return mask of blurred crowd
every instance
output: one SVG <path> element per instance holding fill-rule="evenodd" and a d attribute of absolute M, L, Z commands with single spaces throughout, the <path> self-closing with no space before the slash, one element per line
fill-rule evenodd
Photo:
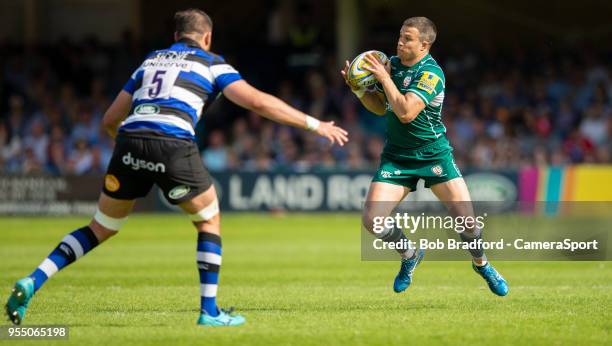
<path fill-rule="evenodd" d="M 483 45 L 475 49 L 454 48 L 434 50 L 433 54 L 445 71 L 447 87 L 442 116 L 460 168 L 513 169 L 528 165 L 584 163 L 612 163 L 612 69 L 609 57 L 584 46 L 569 53 L 546 47 L 525 48 L 520 46 L 503 49 Z M 127 32 L 123 43 L 113 47 L 104 46 L 93 37 L 78 43 L 65 40 L 51 46 L 29 48 L 0 42 L 0 173 L 97 174 L 104 172 L 113 150 L 113 140 L 105 134 L 100 125 L 104 112 L 131 72 L 140 62 L 146 50 L 133 43 Z M 298 28 L 281 45 L 272 36 L 269 42 L 273 75 L 261 76 L 258 71 L 261 67 L 240 59 L 240 51 L 226 57 L 249 81 L 307 113 L 322 119 L 335 121 L 350 132 L 350 142 L 344 147 L 332 147 L 323 139 L 303 130 L 278 125 L 256 115 L 238 108 L 222 98 L 211 106 L 197 130 L 203 160 L 211 171 L 231 169 L 256 170 L 286 169 L 297 170 L 355 169 L 372 170 L 377 166 L 380 153 L 384 145 L 385 119 L 367 112 L 344 84 L 339 72 L 341 66 L 329 47 L 316 46 L 317 33 Z"/>

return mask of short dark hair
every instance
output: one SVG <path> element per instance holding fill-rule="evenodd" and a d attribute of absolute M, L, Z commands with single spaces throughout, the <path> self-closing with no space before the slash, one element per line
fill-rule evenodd
<path fill-rule="evenodd" d="M 421 41 L 427 41 L 432 45 L 435 41 L 437 34 L 437 29 L 435 24 L 429 19 L 425 17 L 412 17 L 407 19 L 403 23 L 403 25 L 416 28 L 419 32 L 419 37 Z"/>
<path fill-rule="evenodd" d="M 176 12 L 174 16 L 175 24 L 175 30 L 179 37 L 182 37 L 186 35 L 202 35 L 212 30 L 213 23 L 210 17 L 204 11 L 197 9 L 192 8 Z"/>

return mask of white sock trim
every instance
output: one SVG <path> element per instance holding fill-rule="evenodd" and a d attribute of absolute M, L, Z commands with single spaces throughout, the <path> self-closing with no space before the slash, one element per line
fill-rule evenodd
<path fill-rule="evenodd" d="M 211 204 L 194 214 L 190 214 L 190 219 L 194 222 L 196 222 L 207 221 L 211 219 L 220 212 L 218 201 L 216 198 Z"/>
<path fill-rule="evenodd" d="M 106 228 L 114 231 L 118 231 L 126 221 L 127 221 L 128 217 L 120 218 L 114 218 L 106 215 L 98 209 L 97 210 L 94 216 L 94 220 L 98 222 L 101 225 Z"/>
<path fill-rule="evenodd" d="M 221 265 L 221 255 L 209 252 L 197 252 L 197 261 L 199 262 L 203 262 L 217 265 Z"/>
<path fill-rule="evenodd" d="M 48 278 L 55 274 L 59 270 L 57 266 L 53 261 L 48 258 L 47 258 L 37 267 L 42 271 L 43 271 Z"/>
<path fill-rule="evenodd" d="M 75 255 L 75 260 L 78 259 L 83 256 L 84 252 L 83 248 L 79 241 L 73 235 L 69 234 L 63 238 L 62 242 L 66 243 L 73 251 Z"/>
<path fill-rule="evenodd" d="M 216 297 L 218 285 L 216 284 L 201 284 L 201 296 L 206 297 Z"/>

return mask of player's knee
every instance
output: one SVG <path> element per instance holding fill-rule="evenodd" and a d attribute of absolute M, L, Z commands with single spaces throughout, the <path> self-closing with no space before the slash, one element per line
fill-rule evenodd
<path fill-rule="evenodd" d="M 98 209 L 96 212 L 92 221 L 90 224 L 90 227 L 95 234 L 99 241 L 105 240 L 117 234 L 119 230 L 127 220 L 127 217 L 121 218 L 115 218 L 107 215 Z"/>
<path fill-rule="evenodd" d="M 189 215 L 191 220 L 196 226 L 196 227 L 201 226 L 209 227 L 211 226 L 215 227 L 219 225 L 220 215 L 219 216 L 220 211 L 217 198 L 212 203 L 195 213 Z"/>
<path fill-rule="evenodd" d="M 362 214 L 362 224 L 365 229 L 370 232 L 372 232 L 374 221 L 376 217 L 375 213 L 372 210 L 368 209 L 364 209 L 363 213 Z"/>

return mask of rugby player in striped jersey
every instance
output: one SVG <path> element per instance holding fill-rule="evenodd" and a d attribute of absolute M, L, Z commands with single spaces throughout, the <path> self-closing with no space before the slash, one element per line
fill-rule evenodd
<path fill-rule="evenodd" d="M 75 261 L 118 232 L 127 219 L 136 199 L 145 196 L 154 184 L 159 186 L 170 203 L 177 205 L 189 215 L 197 231 L 197 263 L 200 279 L 201 303 L 198 324 L 213 326 L 233 326 L 245 323 L 244 317 L 218 308 L 216 301 L 221 255 L 220 218 L 216 192 L 210 176 L 204 167 L 195 142 L 194 127 L 201 118 L 205 109 L 220 93 L 236 104 L 277 122 L 312 131 L 342 146 L 347 140 L 347 132 L 330 122 L 323 122 L 293 108 L 276 97 L 256 89 L 243 80 L 240 74 L 220 56 L 211 52 L 212 21 L 206 13 L 195 8 L 175 13 L 175 42 L 171 47 L 150 53 L 139 68 L 135 71 L 104 115 L 103 125 L 111 136 L 116 137 L 116 145 L 105 178 L 96 213 L 89 224 L 68 234 L 31 274 L 17 281 L 6 305 L 7 316 L 16 325 L 24 319 L 27 307 L 33 296 L 51 276 Z"/>

